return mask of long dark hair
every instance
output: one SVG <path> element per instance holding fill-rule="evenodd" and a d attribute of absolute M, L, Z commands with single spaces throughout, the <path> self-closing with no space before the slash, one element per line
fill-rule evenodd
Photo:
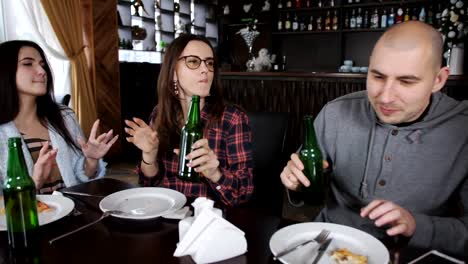
<path fill-rule="evenodd" d="M 57 104 L 54 99 L 53 78 L 51 70 L 43 50 L 39 45 L 33 42 L 24 40 L 14 40 L 0 43 L 0 55 L 2 58 L 0 61 L 0 124 L 4 124 L 15 119 L 19 112 L 20 107 L 19 96 L 16 83 L 16 76 L 18 65 L 18 60 L 19 52 L 22 47 L 31 47 L 37 50 L 41 56 L 44 62 L 44 69 L 47 75 L 47 93 L 36 98 L 37 110 L 37 115 L 41 124 L 47 128 L 49 124 L 75 151 L 80 149 L 73 139 L 65 125 L 62 114 L 62 110 L 66 108 Z"/>
<path fill-rule="evenodd" d="M 184 49 L 190 41 L 200 41 L 207 44 L 215 54 L 213 47 L 205 37 L 187 34 L 183 34 L 173 41 L 167 48 L 159 75 L 157 90 L 158 97 L 157 112 L 154 122 L 155 129 L 157 130 L 159 139 L 159 147 L 158 156 L 162 155 L 167 151 L 179 144 L 181 124 L 181 120 L 184 120 L 182 109 L 179 97 L 175 94 L 174 90 L 173 77 L 177 62 Z M 224 105 L 217 61 L 215 57 L 215 65 L 214 76 L 209 96 L 205 98 L 205 109 L 209 116 L 207 126 L 212 122 L 220 120 L 224 109 Z"/>

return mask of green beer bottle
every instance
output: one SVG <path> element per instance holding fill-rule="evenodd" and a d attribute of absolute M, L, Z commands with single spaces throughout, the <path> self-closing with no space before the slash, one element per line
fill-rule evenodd
<path fill-rule="evenodd" d="M 178 177 L 183 180 L 193 182 L 198 182 L 200 181 L 198 173 L 193 170 L 195 169 L 186 165 L 191 161 L 185 159 L 185 156 L 191 152 L 193 143 L 202 138 L 203 134 L 203 129 L 200 118 L 200 108 L 199 104 L 200 100 L 200 97 L 196 95 L 193 95 L 186 123 L 182 129 L 181 134 L 180 153 L 179 160 Z"/>
<path fill-rule="evenodd" d="M 3 186 L 3 191 L 5 207 L 6 222 L 7 226 L 9 243 L 11 248 L 14 253 L 27 252 L 37 246 L 37 233 L 39 225 L 37 210 L 36 193 L 35 183 L 28 173 L 27 167 L 23 155 L 21 137 L 8 138 L 9 153 L 8 158 L 6 179 Z"/>
<path fill-rule="evenodd" d="M 305 203 L 315 206 L 322 205 L 325 198 L 326 186 L 323 171 L 323 160 L 321 152 L 318 145 L 314 129 L 312 116 L 304 116 L 304 140 L 303 145 L 300 151 L 300 158 L 304 166 L 303 172 L 310 182 L 310 186 L 308 187 L 302 186 L 303 199 Z"/>

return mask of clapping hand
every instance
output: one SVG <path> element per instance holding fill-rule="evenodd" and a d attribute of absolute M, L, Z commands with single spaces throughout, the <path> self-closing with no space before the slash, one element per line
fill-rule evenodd
<path fill-rule="evenodd" d="M 36 185 L 36 189 L 40 188 L 50 175 L 51 170 L 55 163 L 55 159 L 57 154 L 57 149 L 49 149 L 49 142 L 46 142 L 40 150 L 38 158 L 35 164 L 34 163 L 33 175 L 32 177 Z"/>
<path fill-rule="evenodd" d="M 368 217 L 372 220 L 374 220 L 375 225 L 379 227 L 388 225 L 391 227 L 385 232 L 390 236 L 402 235 L 408 237 L 412 236 L 416 229 L 416 224 L 415 220 L 413 216 L 409 211 L 394 203 L 389 201 L 383 200 L 374 200 L 365 207 L 361 209 L 360 213 L 361 217 Z"/>
<path fill-rule="evenodd" d="M 82 139 L 77 139 L 80 145 L 83 153 L 86 158 L 92 160 L 98 160 L 104 157 L 113 144 L 117 141 L 119 135 L 113 136 L 113 131 L 112 129 L 107 132 L 102 134 L 97 137 L 96 136 L 100 120 L 96 120 L 93 125 L 91 131 L 88 141 L 86 142 Z"/>
<path fill-rule="evenodd" d="M 157 132 L 155 131 L 148 125 L 142 120 L 138 118 L 133 118 L 133 121 L 125 120 L 125 124 L 129 127 L 125 127 L 125 131 L 129 136 L 125 139 L 129 142 L 133 143 L 137 147 L 144 153 L 156 153 L 158 149 L 159 143 Z"/>

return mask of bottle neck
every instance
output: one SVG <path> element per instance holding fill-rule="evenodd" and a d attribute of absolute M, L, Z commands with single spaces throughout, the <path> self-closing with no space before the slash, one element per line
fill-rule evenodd
<path fill-rule="evenodd" d="M 200 121 L 200 99 L 201 98 L 193 96 L 192 99 L 190 106 L 190 107 L 187 120 L 186 125 L 194 125 L 199 123 Z"/>
<path fill-rule="evenodd" d="M 25 161 L 22 149 L 22 145 L 21 138 L 9 138 L 9 151 L 7 169 L 7 177 L 13 176 L 17 178 L 29 177 L 29 175 Z"/>
<path fill-rule="evenodd" d="M 305 119 L 304 120 L 304 124 L 305 128 L 304 133 L 304 147 L 307 148 L 313 148 L 318 147 L 317 141 L 313 124 L 313 119 L 311 118 L 307 118 Z"/>

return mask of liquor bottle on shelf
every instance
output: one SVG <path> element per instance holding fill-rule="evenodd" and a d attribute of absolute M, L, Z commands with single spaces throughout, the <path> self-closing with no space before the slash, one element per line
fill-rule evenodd
<path fill-rule="evenodd" d="M 393 7 L 390 10 L 390 12 L 388 16 L 387 22 L 387 26 L 389 27 L 393 25 L 394 23 L 395 25 L 395 15 Z"/>
<path fill-rule="evenodd" d="M 322 1 L 320 0 L 319 0 L 317 4 L 318 7 L 322 7 L 323 5 Z"/>
<path fill-rule="evenodd" d="M 352 4 L 354 2 L 352 0 L 348 0 L 348 4 Z"/>
<path fill-rule="evenodd" d="M 283 24 L 282 15 L 280 12 L 279 17 L 279 19 L 277 25 L 277 29 L 278 31 L 282 31 L 283 29 Z"/>
<path fill-rule="evenodd" d="M 299 30 L 302 31 L 306 31 L 306 28 L 305 17 L 300 17 L 299 20 Z"/>
<path fill-rule="evenodd" d="M 338 30 L 338 15 L 337 10 L 334 10 L 334 12 L 332 22 L 332 28 L 334 31 Z"/>
<path fill-rule="evenodd" d="M 306 0 L 305 2 L 305 6 L 306 8 L 310 8 L 311 6 L 311 0 Z"/>
<path fill-rule="evenodd" d="M 330 7 L 334 7 L 335 5 L 334 0 L 330 0 L 329 5 Z"/>
<path fill-rule="evenodd" d="M 426 15 L 425 8 L 423 7 L 421 7 L 421 9 L 419 13 L 418 20 L 422 22 L 426 22 Z"/>
<path fill-rule="evenodd" d="M 180 4 L 178 2 L 174 2 L 174 12 L 179 12 L 180 10 Z"/>
<path fill-rule="evenodd" d="M 317 31 L 319 31 L 323 30 L 322 19 L 321 15 L 320 14 L 317 16 L 316 23 L 316 27 Z"/>
<path fill-rule="evenodd" d="M 352 9 L 352 14 L 350 18 L 350 29 L 355 29 L 356 27 L 356 20 L 355 13 L 355 9 Z"/>
<path fill-rule="evenodd" d="M 307 29 L 308 31 L 312 31 L 314 30 L 313 26 L 314 20 L 312 14 L 309 19 L 309 23 L 307 25 Z"/>
<path fill-rule="evenodd" d="M 412 12 L 411 19 L 412 20 L 414 21 L 418 20 L 418 11 L 416 7 L 414 7 Z"/>
<path fill-rule="evenodd" d="M 354 0 L 355 3 L 360 3 L 360 0 Z"/>
<path fill-rule="evenodd" d="M 284 71 L 282 72 L 286 71 L 286 56 L 284 55 L 282 56 L 281 67 L 281 71 Z"/>
<path fill-rule="evenodd" d="M 292 8 L 292 0 L 287 0 L 286 3 L 286 8 Z"/>
<path fill-rule="evenodd" d="M 361 13 L 361 8 L 358 8 L 358 12 L 356 18 L 356 28 L 360 29 L 361 27 L 362 29 L 363 19 Z"/>
<path fill-rule="evenodd" d="M 330 11 L 327 11 L 325 19 L 325 30 L 327 31 L 331 30 L 331 24 Z"/>
<path fill-rule="evenodd" d="M 297 8 L 301 8 L 301 0 L 295 0 L 295 7 Z"/>
<path fill-rule="evenodd" d="M 371 18 L 371 20 L 370 27 L 374 29 L 378 28 L 379 26 L 379 17 L 378 10 L 376 9 L 374 9 L 374 12 Z"/>
<path fill-rule="evenodd" d="M 404 22 L 403 21 L 403 10 L 400 6 L 397 11 L 396 17 L 395 18 L 395 22 L 396 24 Z"/>
<path fill-rule="evenodd" d="M 410 14 L 409 8 L 406 8 L 406 11 L 404 17 L 404 22 L 411 20 L 410 19 L 410 17 L 409 12 Z"/>
<path fill-rule="evenodd" d="M 278 9 L 283 9 L 283 5 L 282 0 L 279 0 L 277 6 Z"/>
<path fill-rule="evenodd" d="M 427 18 L 427 23 L 431 25 L 434 23 L 433 18 L 434 14 L 433 13 L 432 5 L 431 4 L 428 8 L 427 16 L 426 20 Z"/>
<path fill-rule="evenodd" d="M 347 11 L 344 18 L 343 28 L 345 29 L 349 29 L 350 27 L 350 23 L 349 14 Z"/>
<path fill-rule="evenodd" d="M 289 13 L 290 12 L 286 13 L 286 18 L 284 23 L 284 27 L 285 31 L 290 31 L 291 29 L 291 22 L 289 14 Z"/>
<path fill-rule="evenodd" d="M 370 22 L 368 10 L 366 9 L 364 12 L 362 27 L 363 28 L 369 28 L 369 23 L 370 25 L 369 21 Z"/>
<path fill-rule="evenodd" d="M 435 23 L 436 28 L 437 28 L 441 25 L 442 9 L 441 4 L 439 3 L 436 11 L 434 25 Z"/>
<path fill-rule="evenodd" d="M 387 14 L 385 9 L 384 9 L 382 14 L 381 19 L 380 27 L 382 28 L 386 28 L 387 26 Z"/>
<path fill-rule="evenodd" d="M 292 25 L 292 30 L 294 31 L 298 31 L 299 29 L 299 23 L 297 13 L 294 16 L 294 17 Z"/>

